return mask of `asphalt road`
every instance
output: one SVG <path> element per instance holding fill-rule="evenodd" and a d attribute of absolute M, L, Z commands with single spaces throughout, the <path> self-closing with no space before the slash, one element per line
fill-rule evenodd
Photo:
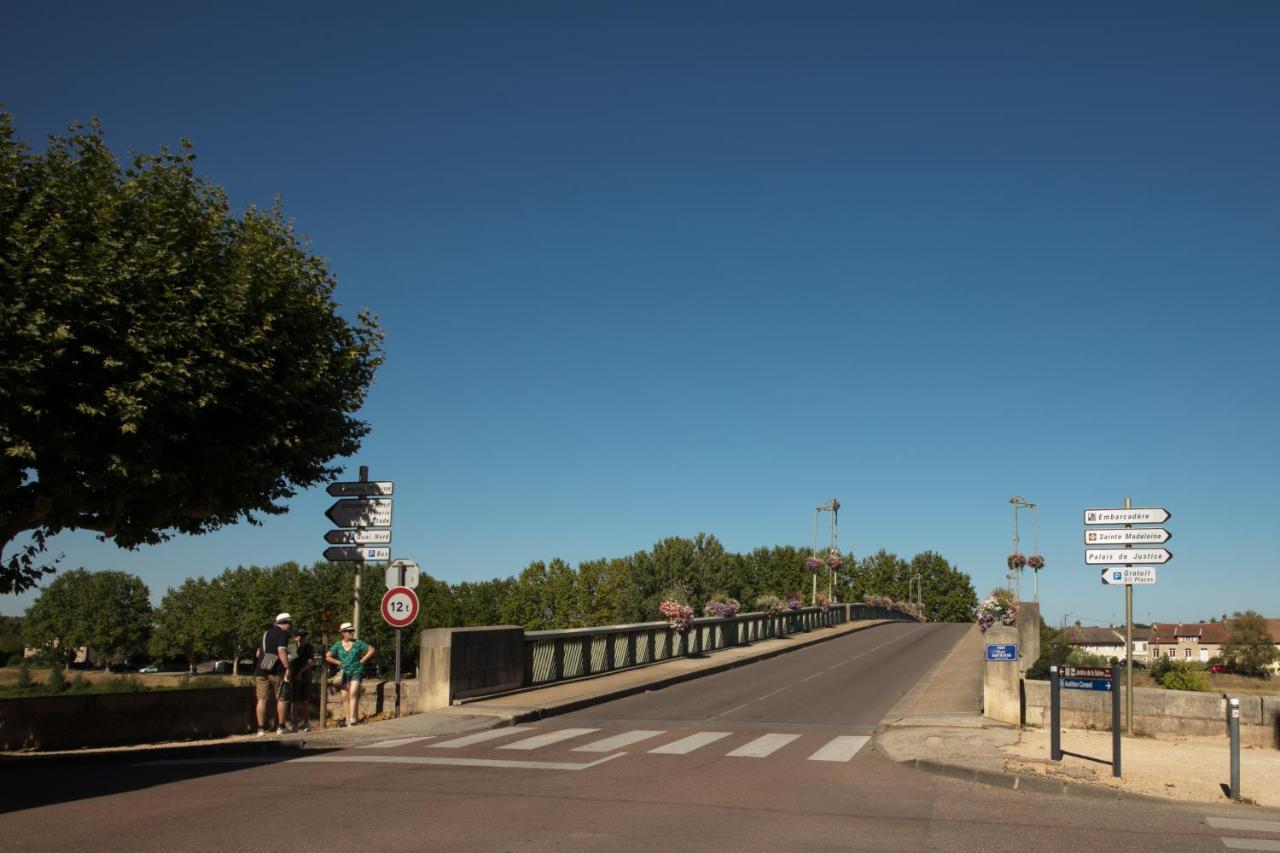
<path fill-rule="evenodd" d="M 6 849 L 129 851 L 152 850 L 529 850 L 779 849 L 989 851 L 995 849 L 1050 851 L 1223 851 L 1225 835 L 1280 845 L 1280 826 L 1225 829 L 1206 820 L 1221 809 L 1073 798 L 995 789 L 907 770 L 876 754 L 867 737 L 889 709 L 959 638 L 964 626 L 899 624 L 882 626 L 720 674 L 528 725 L 465 736 L 390 743 L 265 763 L 262 756 L 225 757 L 184 763 L 37 764 L 7 773 L 0 803 L 0 836 Z"/>

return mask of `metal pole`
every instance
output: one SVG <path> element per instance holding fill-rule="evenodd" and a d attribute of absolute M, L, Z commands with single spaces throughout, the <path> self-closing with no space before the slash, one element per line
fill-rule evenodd
<path fill-rule="evenodd" d="M 1114 681 L 1112 681 L 1112 755 L 1113 777 L 1121 777 L 1121 738 L 1120 715 L 1120 697 Z"/>
<path fill-rule="evenodd" d="M 1230 770 L 1230 792 L 1233 800 L 1241 800 L 1240 765 L 1239 702 L 1239 698 L 1230 698 L 1229 704 Z"/>
<path fill-rule="evenodd" d="M 1125 584 L 1126 614 L 1126 644 L 1125 648 L 1126 664 L 1126 677 L 1125 682 L 1126 699 L 1125 706 L 1126 730 L 1129 736 L 1133 736 L 1133 616 L 1133 586 L 1130 582 Z M 1131 498 L 1125 497 L 1125 509 L 1132 508 Z M 1131 529 L 1132 525 L 1127 524 L 1124 529 Z M 1132 545 L 1126 544 L 1124 548 L 1129 549 Z"/>
<path fill-rule="evenodd" d="M 352 621 L 355 637 L 359 639 L 361 624 L 361 600 L 364 562 L 358 562 L 353 584 L 353 616 Z M 368 466 L 361 465 L 359 469 L 359 482 L 368 482 Z M 357 530 L 363 530 L 364 524 L 357 524 Z M 368 496 L 361 496 L 364 500 Z"/>
<path fill-rule="evenodd" d="M 395 673 L 395 708 L 394 706 L 395 717 L 400 717 L 401 705 L 401 638 L 402 630 L 397 627 L 396 634 Z"/>
<path fill-rule="evenodd" d="M 321 636 L 321 677 L 318 684 L 319 708 L 318 728 L 322 732 L 325 727 L 327 716 L 328 690 L 329 688 L 327 663 L 324 663 L 328 648 L 327 641 L 327 634 L 322 627 Z"/>
<path fill-rule="evenodd" d="M 1060 721 L 1061 714 L 1060 681 L 1059 668 L 1051 665 L 1050 670 L 1051 691 L 1050 702 L 1051 748 L 1051 761 L 1062 761 L 1062 753 L 1060 743 L 1061 728 Z"/>

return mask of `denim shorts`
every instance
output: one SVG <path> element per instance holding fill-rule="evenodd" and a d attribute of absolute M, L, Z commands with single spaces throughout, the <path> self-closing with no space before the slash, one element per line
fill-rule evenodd
<path fill-rule="evenodd" d="M 342 683 L 344 687 L 349 684 L 354 683 L 359 684 L 363 679 L 363 673 L 357 673 L 353 674 L 349 673 L 344 673 Z"/>

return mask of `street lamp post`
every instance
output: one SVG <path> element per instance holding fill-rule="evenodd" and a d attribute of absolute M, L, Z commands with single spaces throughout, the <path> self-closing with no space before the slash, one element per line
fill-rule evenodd
<path fill-rule="evenodd" d="M 1018 510 L 1022 508 L 1028 508 L 1032 511 L 1033 531 L 1033 556 L 1039 556 L 1038 539 L 1038 527 L 1037 504 L 1027 501 L 1019 495 L 1015 495 L 1008 500 L 1012 506 L 1013 518 L 1013 553 L 1020 553 L 1020 540 Z M 1016 574 L 1016 583 L 1015 596 L 1020 602 L 1021 598 L 1020 582 L 1022 574 L 1022 566 L 1014 568 Z M 1034 600 L 1038 605 L 1038 578 L 1039 566 L 1033 564 L 1034 580 Z"/>

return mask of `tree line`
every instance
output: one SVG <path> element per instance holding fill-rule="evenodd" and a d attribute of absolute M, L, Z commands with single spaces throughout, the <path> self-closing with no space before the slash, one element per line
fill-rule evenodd
<path fill-rule="evenodd" d="M 272 567 L 233 567 L 212 578 L 191 578 L 168 590 L 153 610 L 147 586 L 135 576 L 119 571 L 89 572 L 83 569 L 63 573 L 46 586 L 22 619 L 22 634 L 27 645 L 67 653 L 83 645 L 116 657 L 146 655 L 156 659 L 195 661 L 215 659 L 248 660 L 276 613 L 288 610 L 318 643 L 321 614 L 328 612 L 333 622 L 351 619 L 353 569 L 350 563 L 317 562 L 308 566 L 289 561 Z M 628 556 L 582 561 L 576 568 L 560 558 L 532 562 L 516 577 L 450 584 L 423 573 L 417 590 L 421 603 L 420 619 L 404 638 L 405 654 L 415 657 L 420 629 L 510 624 L 532 631 L 657 621 L 660 600 L 673 589 L 680 589 L 698 613 L 712 595 L 725 594 L 750 605 L 762 594 L 795 595 L 808 602 L 812 579 L 804 564 L 810 549 L 793 546 L 762 547 L 743 554 L 728 552 L 712 534 L 667 538 Z M 972 621 L 977 599 L 968 575 L 931 550 L 907 560 L 882 550 L 860 559 L 843 554 L 845 568 L 834 577 L 836 600 L 860 602 L 870 593 L 905 601 L 918 574 L 928 618 L 933 621 Z M 378 612 L 383 587 L 377 570 L 366 570 L 361 613 L 361 635 L 379 650 L 379 662 L 386 666 L 393 657 L 394 633 Z M 826 573 L 819 574 L 819 591 L 826 593 Z"/>

